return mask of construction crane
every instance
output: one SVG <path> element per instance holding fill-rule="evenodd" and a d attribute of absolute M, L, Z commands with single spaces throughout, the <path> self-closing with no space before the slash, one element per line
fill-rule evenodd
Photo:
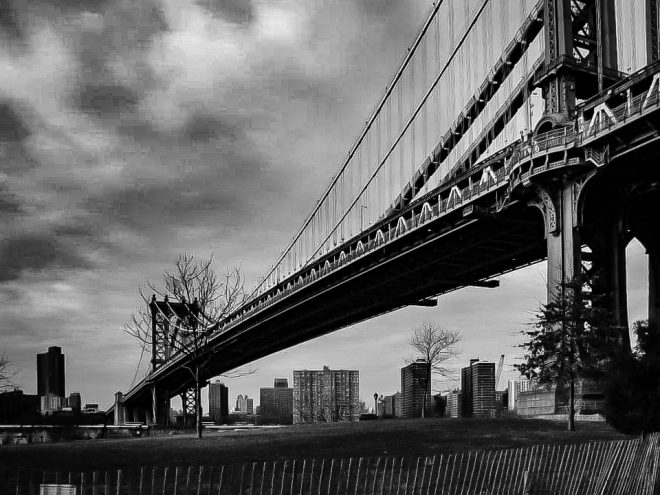
<path fill-rule="evenodd" d="M 505 356 L 504 354 L 501 354 L 496 371 L 495 382 L 495 389 L 497 390 L 500 379 L 502 372 Z"/>

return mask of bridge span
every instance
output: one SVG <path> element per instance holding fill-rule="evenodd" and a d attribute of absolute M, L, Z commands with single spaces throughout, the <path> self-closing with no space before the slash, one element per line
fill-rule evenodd
<path fill-rule="evenodd" d="M 626 326 L 625 245 L 636 236 L 649 253 L 649 318 L 656 319 L 660 310 L 660 237 L 658 233 L 660 206 L 660 111 L 660 66 L 657 43 L 657 24 L 646 26 L 650 45 L 647 61 L 633 74 L 618 73 L 615 37 L 614 1 L 546 0 L 526 3 L 520 25 L 495 62 L 484 61 L 485 75 L 456 118 L 447 119 L 446 133 L 434 132 L 427 116 L 436 88 L 441 87 L 445 68 L 437 61 L 437 78 L 429 76 L 417 99 L 411 97 L 409 117 L 392 120 L 391 102 L 414 64 L 414 54 L 423 51 L 446 3 L 438 1 L 385 96 L 348 158 L 294 239 L 243 307 L 213 328 L 206 350 L 213 356 L 202 377 L 207 379 L 278 351 L 378 315 L 409 305 L 432 305 L 436 296 L 470 285 L 493 286 L 493 277 L 548 258 L 548 294 L 551 299 L 557 286 L 580 273 L 586 277 L 591 293 Z M 120 394 L 112 413 L 118 419 L 158 422 L 167 416 L 170 398 L 191 388 L 185 355 L 174 355 L 124 395 Z M 466 49 L 463 44 L 484 19 L 489 1 L 483 1 L 466 17 L 463 37 L 453 41 L 444 59 L 447 66 Z M 529 100 L 543 96 L 544 112 L 530 121 Z M 426 122 L 416 133 L 427 137 L 420 153 L 414 137 L 418 117 Z M 415 166 L 409 171 L 401 164 L 406 141 Z M 351 171 L 365 162 L 368 175 Z M 391 182 L 393 166 L 398 167 L 398 185 Z"/>

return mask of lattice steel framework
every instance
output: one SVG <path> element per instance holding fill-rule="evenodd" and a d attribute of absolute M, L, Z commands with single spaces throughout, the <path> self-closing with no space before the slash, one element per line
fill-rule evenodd
<path fill-rule="evenodd" d="M 181 347 L 183 336 L 180 331 L 191 328 L 198 324 L 199 320 L 200 309 L 196 301 L 191 303 L 183 302 L 171 302 L 167 296 L 161 301 L 157 301 L 154 294 L 149 305 L 151 317 L 152 351 L 152 370 L 154 371 L 174 356 Z"/>

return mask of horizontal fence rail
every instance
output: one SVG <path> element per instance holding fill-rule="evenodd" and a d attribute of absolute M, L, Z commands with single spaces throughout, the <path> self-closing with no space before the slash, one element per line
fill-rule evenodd
<path fill-rule="evenodd" d="M 420 457 L 388 457 L 299 459 L 212 466 L 171 466 L 87 472 L 47 472 L 35 470 L 0 470 L 0 489 L 3 494 L 37 494 L 74 493 L 79 495 L 168 494 L 194 495 L 211 494 L 291 495 L 298 494 L 338 495 L 343 494 L 385 495 L 476 494 L 659 494 L 660 434 L 654 434 L 642 439 L 563 445 L 551 445 L 492 451 L 475 451 L 455 454 Z"/>

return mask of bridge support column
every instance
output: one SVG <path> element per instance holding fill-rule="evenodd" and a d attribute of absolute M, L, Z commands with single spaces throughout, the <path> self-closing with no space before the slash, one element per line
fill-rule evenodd
<path fill-rule="evenodd" d="M 123 425 L 125 422 L 125 409 L 123 403 L 123 394 L 119 391 L 115 393 L 114 416 L 114 425 Z"/>
<path fill-rule="evenodd" d="M 543 213 L 545 221 L 548 257 L 547 268 L 547 295 L 548 303 L 559 297 L 562 286 L 571 281 L 579 271 L 580 261 L 580 249 L 579 232 L 575 225 L 573 207 L 574 209 L 576 191 L 572 183 L 563 183 L 557 187 L 537 187 L 539 201 L 534 205 L 540 208 Z"/>
<path fill-rule="evenodd" d="M 622 210 L 620 206 L 624 200 L 619 197 L 614 198 L 614 192 L 596 205 L 590 205 L 589 210 L 598 212 L 588 219 L 588 227 L 581 226 L 581 216 L 578 211 L 581 190 L 586 180 L 586 177 L 564 178 L 561 182 L 553 183 L 537 189 L 539 200 L 535 205 L 543 211 L 546 225 L 548 261 L 547 266 L 547 285 L 548 303 L 560 297 L 562 288 L 569 282 L 578 279 L 588 288 L 583 297 L 591 298 L 593 304 L 604 308 L 612 315 L 615 324 L 622 328 L 621 334 L 622 344 L 629 345 L 629 337 L 627 329 L 627 304 L 625 247 L 627 243 L 627 234 L 623 231 Z"/>
<path fill-rule="evenodd" d="M 649 325 L 655 325 L 655 328 L 659 328 L 658 325 L 660 322 L 660 245 L 656 244 L 650 249 L 647 248 L 648 253 L 649 275 L 649 291 L 648 314 Z"/>
<path fill-rule="evenodd" d="M 169 424 L 170 399 L 168 391 L 160 390 L 154 383 L 151 388 L 151 410 L 150 412 L 152 424 L 156 424 L 162 426 L 168 426 Z"/>
<path fill-rule="evenodd" d="M 196 407 L 197 403 L 196 398 L 195 388 L 194 387 L 185 391 L 181 395 L 182 407 L 184 418 L 184 425 L 188 427 L 194 427 L 196 419 Z"/>

